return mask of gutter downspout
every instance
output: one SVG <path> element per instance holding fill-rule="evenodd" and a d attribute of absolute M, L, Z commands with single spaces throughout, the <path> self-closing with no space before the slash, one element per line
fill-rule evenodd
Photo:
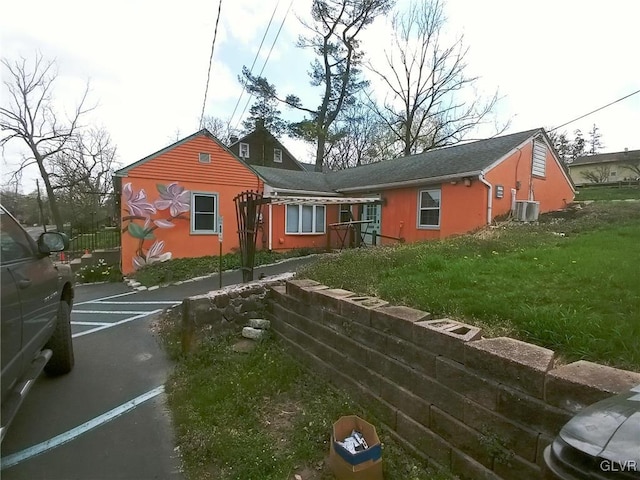
<path fill-rule="evenodd" d="M 488 195 L 487 218 L 487 225 L 491 224 L 492 220 L 492 208 L 493 192 L 493 188 L 491 184 L 484 178 L 484 173 L 482 172 L 478 177 L 481 183 L 482 183 L 488 187 Z"/>
<path fill-rule="evenodd" d="M 268 236 L 269 234 L 268 247 L 269 251 L 273 250 L 272 249 L 273 231 L 273 224 L 272 226 L 273 220 L 273 206 L 270 202 L 268 207 L 269 217 L 269 223 L 268 232 L 269 230 Z"/>

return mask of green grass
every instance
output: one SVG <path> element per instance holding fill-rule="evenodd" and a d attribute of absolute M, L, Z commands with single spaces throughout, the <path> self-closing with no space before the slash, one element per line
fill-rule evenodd
<path fill-rule="evenodd" d="M 134 273 L 132 277 L 143 285 L 150 286 L 185 280 L 218 272 L 221 259 L 217 256 L 200 257 L 175 259 L 160 263 L 155 263 L 144 267 Z M 257 251 L 255 257 L 255 266 L 270 264 L 284 259 L 308 255 L 317 251 L 313 249 L 299 249 L 286 252 L 264 251 Z M 222 271 L 241 268 L 241 259 L 239 253 L 231 253 L 222 256 Z"/>
<path fill-rule="evenodd" d="M 601 200 L 617 200 L 640 199 L 640 186 L 636 185 L 637 186 L 596 186 L 582 187 L 577 190 L 576 201 Z"/>
<path fill-rule="evenodd" d="M 383 444 L 383 462 L 386 480 L 420 480 L 449 478 L 448 474 L 431 472 L 421 461 L 409 456 L 392 440 L 373 415 L 356 406 L 348 396 L 333 389 L 322 379 L 306 370 L 284 351 L 276 340 L 262 341 L 251 353 L 235 353 L 231 347 L 238 338 L 228 336 L 206 341 L 190 356 L 182 358 L 167 384 L 168 397 L 187 478 L 195 480 L 213 479 L 218 480 L 290 480 L 298 473 L 305 479 L 320 480 L 333 478 L 325 462 L 328 452 L 332 424 L 342 415 L 357 414 L 376 424 Z M 169 351 L 177 353 L 177 341 Z"/>
<path fill-rule="evenodd" d="M 396 304 L 402 304 L 428 311 L 438 316 L 451 316 L 482 327 L 488 335 L 508 335 L 555 350 L 566 361 L 585 359 L 604 364 L 640 371 L 640 202 L 602 202 L 577 210 L 544 216 L 538 225 L 515 224 L 480 234 L 436 242 L 348 251 L 304 268 L 299 274 L 330 286 L 348 289 L 360 294 L 375 295 Z"/>

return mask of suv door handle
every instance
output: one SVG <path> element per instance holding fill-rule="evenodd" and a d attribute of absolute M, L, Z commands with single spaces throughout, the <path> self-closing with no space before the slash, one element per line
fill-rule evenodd
<path fill-rule="evenodd" d="M 17 281 L 17 285 L 20 289 L 24 289 L 28 288 L 32 284 L 31 280 L 27 279 L 22 279 Z"/>

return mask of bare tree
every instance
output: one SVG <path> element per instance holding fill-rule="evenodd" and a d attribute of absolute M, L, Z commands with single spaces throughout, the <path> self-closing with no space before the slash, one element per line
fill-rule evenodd
<path fill-rule="evenodd" d="M 605 183 L 609 181 L 610 174 L 611 170 L 609 165 L 596 166 L 593 170 L 586 170 L 582 172 L 582 176 L 586 179 L 593 183 Z"/>
<path fill-rule="evenodd" d="M 480 124 L 488 122 L 490 115 L 498 100 L 497 92 L 490 98 L 484 100 L 476 95 L 474 91 L 478 77 L 466 76 L 467 65 L 465 60 L 468 50 L 463 45 L 462 36 L 445 46 L 442 31 L 446 21 L 442 2 L 437 0 L 411 2 L 407 10 L 395 14 L 392 21 L 393 32 L 390 49 L 385 50 L 385 65 L 378 67 L 369 62 L 368 67 L 392 92 L 376 110 L 400 143 L 404 156 L 432 148 L 459 142 Z M 496 134 L 502 132 L 507 126 L 496 126 Z"/>
<path fill-rule="evenodd" d="M 631 178 L 634 180 L 640 180 L 640 151 L 630 151 L 626 150 L 623 155 L 623 163 L 622 167 L 626 170 L 631 172 Z"/>
<path fill-rule="evenodd" d="M 65 207 L 65 217 L 80 223 L 88 224 L 90 218 L 98 218 L 98 215 L 109 215 L 114 212 L 108 212 L 107 203 L 113 194 L 113 185 L 112 180 L 116 163 L 116 149 L 107 131 L 103 128 L 90 128 L 74 136 L 68 143 L 66 149 L 51 156 L 49 177 L 58 202 Z"/>
<path fill-rule="evenodd" d="M 270 95 L 291 107 L 306 113 L 309 117 L 293 127 L 293 132 L 308 140 L 314 139 L 316 143 L 315 171 L 322 171 L 326 150 L 326 143 L 330 134 L 330 128 L 337 118 L 344 105 L 352 101 L 354 95 L 368 84 L 361 77 L 360 65 L 363 57 L 359 37 L 362 31 L 379 16 L 387 13 L 393 5 L 394 0 L 313 0 L 312 13 L 313 23 L 304 25 L 312 32 L 309 36 L 301 36 L 298 42 L 299 47 L 312 49 L 318 58 L 312 63 L 310 74 L 312 86 L 323 88 L 319 107 L 313 108 L 304 107 L 299 97 L 290 94 L 284 98 L 278 98 L 274 88 Z M 244 81 L 249 85 L 260 86 L 260 83 L 268 85 L 267 80 L 244 71 Z"/>
<path fill-rule="evenodd" d="M 328 141 L 325 162 L 327 168 L 331 170 L 339 170 L 384 160 L 393 156 L 392 147 L 395 139 L 389 136 L 387 127 L 380 120 L 379 116 L 364 102 L 356 102 L 343 109 L 334 125 Z"/>
<path fill-rule="evenodd" d="M 230 123 L 221 119 L 221 118 L 208 115 L 203 118 L 203 127 L 205 128 L 224 144 L 229 145 L 232 143 L 230 138 L 239 136 L 239 131 L 231 127 Z"/>
<path fill-rule="evenodd" d="M 15 175 L 31 165 L 36 165 L 44 183 L 53 220 L 59 230 L 62 230 L 63 223 L 51 180 L 48 162 L 51 157 L 65 151 L 70 141 L 76 134 L 80 127 L 79 123 L 81 116 L 92 109 L 85 107 L 89 84 L 85 89 L 80 101 L 70 117 L 62 120 L 53 107 L 52 95 L 53 85 L 57 77 L 54 61 L 44 61 L 41 54 L 36 54 L 33 62 L 30 66 L 24 57 L 12 63 L 5 59 L 0 60 L 8 72 L 4 84 L 8 91 L 9 105 L 0 107 L 0 130 L 8 132 L 7 136 L 0 140 L 0 147 L 14 139 L 20 139 L 26 144 L 29 154 L 25 156 L 14 174 Z"/>

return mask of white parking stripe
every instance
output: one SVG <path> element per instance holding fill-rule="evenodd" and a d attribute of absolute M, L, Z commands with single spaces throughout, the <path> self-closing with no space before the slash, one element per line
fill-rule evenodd
<path fill-rule="evenodd" d="M 91 303 L 117 305 L 153 305 L 157 304 L 166 305 L 177 305 L 182 303 L 182 301 L 165 301 L 161 300 L 157 301 L 133 301 L 129 302 L 113 301 L 105 301 L 99 300 L 101 301 L 95 301 Z"/>
<path fill-rule="evenodd" d="M 140 292 L 134 291 L 130 292 L 128 292 L 109 296 L 100 298 L 101 299 L 95 299 L 78 303 L 74 303 L 74 305 L 81 305 L 89 303 L 93 303 L 97 301 L 110 299 L 113 298 L 117 298 L 121 297 L 135 294 Z"/>
<path fill-rule="evenodd" d="M 164 392 L 164 386 L 160 386 L 123 404 L 79 426 L 39 444 L 16 453 L 0 459 L 1 464 L 0 469 L 3 470 L 11 467 L 28 459 L 71 441 L 77 437 L 95 428 L 112 420 Z"/>
<path fill-rule="evenodd" d="M 158 309 L 153 311 L 148 312 L 144 312 L 138 315 L 105 325 L 81 332 L 72 335 L 72 338 L 75 338 L 93 333 L 109 328 L 110 328 L 145 317 L 151 315 L 162 312 L 162 309 Z"/>
<path fill-rule="evenodd" d="M 129 315 L 141 313 L 150 313 L 150 311 L 132 310 L 73 310 L 72 313 L 81 314 L 125 314 Z"/>
<path fill-rule="evenodd" d="M 90 326 L 94 326 L 111 325 L 111 322 L 93 322 L 77 321 L 73 321 L 72 320 L 71 325 Z"/>

